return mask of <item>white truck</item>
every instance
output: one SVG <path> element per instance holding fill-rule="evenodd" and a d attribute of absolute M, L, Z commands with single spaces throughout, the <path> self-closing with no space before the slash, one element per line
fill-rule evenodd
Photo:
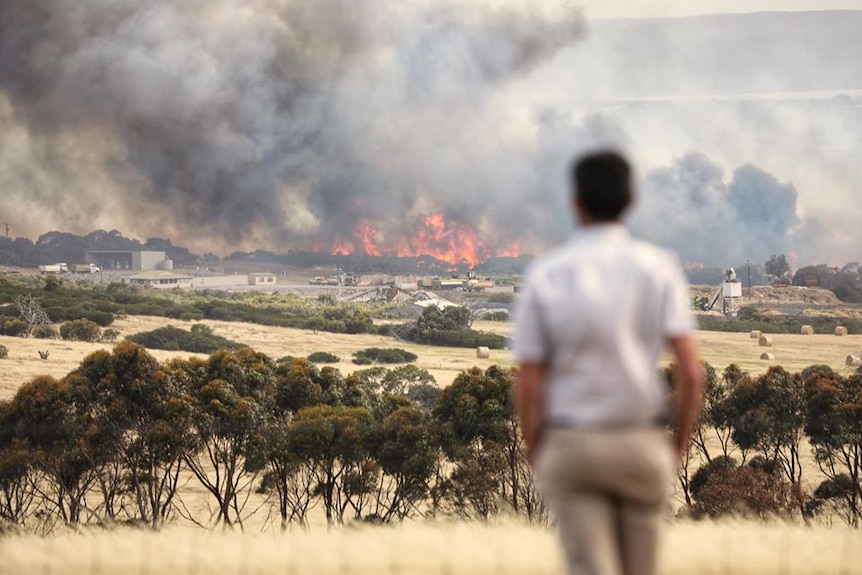
<path fill-rule="evenodd" d="M 80 274 L 89 274 L 100 273 L 101 271 L 99 267 L 92 263 L 86 263 L 82 264 L 72 264 L 72 272 Z"/>
<path fill-rule="evenodd" d="M 39 268 L 40 273 L 44 275 L 50 274 L 54 274 L 67 273 L 69 270 L 67 263 L 56 263 L 54 264 L 40 265 Z"/>

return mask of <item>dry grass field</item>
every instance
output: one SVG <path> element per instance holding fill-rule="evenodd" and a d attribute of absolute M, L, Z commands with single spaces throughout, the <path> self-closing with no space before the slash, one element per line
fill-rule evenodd
<path fill-rule="evenodd" d="M 418 345 L 383 336 L 335 334 L 234 322 L 207 321 L 217 334 L 246 344 L 275 358 L 287 355 L 304 356 L 315 351 L 331 351 L 343 360 L 335 365 L 346 374 L 358 368 L 351 361 L 351 352 L 368 347 L 401 347 L 419 355 L 417 365 L 432 373 L 440 385 L 447 385 L 462 370 L 475 365 L 484 368 L 493 364 L 514 365 L 512 355 L 504 350 L 493 350 L 489 359 L 477 359 L 474 350 Z M 816 363 L 826 364 L 843 371 L 846 355 L 862 353 L 862 336 L 775 334 L 772 348 L 761 347 L 745 333 L 697 332 L 702 358 L 720 370 L 732 362 L 754 373 L 762 372 L 772 364 L 779 364 L 790 370 L 798 370 Z M 40 340 L 0 336 L 0 343 L 10 349 L 8 358 L 0 361 L 0 400 L 10 397 L 20 385 L 37 375 L 45 374 L 61 377 L 76 367 L 86 355 L 98 349 L 109 349 L 111 344 Z M 157 317 L 134 316 L 117 320 L 113 326 L 125 336 L 167 325 L 188 329 L 193 323 Z M 474 322 L 475 329 L 507 334 L 510 328 L 508 324 L 499 322 Z M 160 360 L 192 354 L 152 350 L 152 354 Z M 768 361 L 758 359 L 765 350 L 773 353 L 776 360 Z M 42 361 L 37 353 L 49 349 L 50 357 Z"/>
<path fill-rule="evenodd" d="M 181 522 L 164 532 L 88 530 L 42 538 L 30 536 L 0 537 L 0 575 L 47 573 L 89 574 L 162 573 L 213 574 L 329 574 L 473 574 L 562 573 L 562 564 L 552 531 L 516 524 L 489 526 L 455 523 L 413 523 L 391 528 L 340 529 L 330 532 L 316 522 L 310 531 L 226 533 L 205 532 Z M 665 541 L 661 574 L 714 573 L 718 575 L 753 574 L 862 574 L 862 550 L 858 532 L 775 523 L 694 523 L 674 522 Z M 240 323 L 207 321 L 217 334 L 245 343 L 276 358 L 286 355 L 301 356 L 324 349 L 343 358 L 337 367 L 346 373 L 358 368 L 350 360 L 353 351 L 367 347 L 403 347 L 419 355 L 418 365 L 429 370 L 442 386 L 448 384 L 459 371 L 474 365 L 514 364 L 507 351 L 493 351 L 489 359 L 477 359 L 473 350 L 412 345 L 381 336 L 329 334 Z M 777 357 L 773 362 L 759 360 L 763 349 L 747 333 L 697 333 L 703 358 L 720 369 L 734 362 L 756 374 L 776 362 L 794 371 L 815 363 L 825 363 L 844 371 L 844 357 L 862 351 L 862 336 L 837 337 L 833 335 L 775 335 L 770 350 Z M 0 399 L 9 398 L 22 383 L 41 373 L 61 377 L 76 367 L 87 354 L 110 345 L 0 337 L 0 343 L 9 348 L 9 358 L 0 361 Z M 169 324 L 188 329 L 191 323 L 152 317 L 131 317 L 117 320 L 115 327 L 125 336 Z M 477 321 L 475 328 L 507 334 L 508 324 Z M 189 484 L 189 501 L 204 504 L 205 496 L 197 485 Z M 153 350 L 152 354 L 162 361 L 178 354 Z M 51 353 L 47 360 L 40 360 L 37 351 L 48 349 Z"/>
<path fill-rule="evenodd" d="M 188 574 L 193 575 L 251 574 L 326 575 L 483 575 L 556 574 L 564 571 L 554 535 L 551 530 L 514 524 L 490 526 L 456 523 L 412 524 L 388 528 L 344 529 L 328 532 L 324 529 L 283 533 L 212 533 L 175 528 L 159 533 L 120 530 L 67 534 L 45 538 L 27 536 L 0 538 L 0 575 Z M 857 531 L 745 522 L 714 523 L 672 523 L 664 542 L 660 575 L 848 575 L 862 573 L 862 549 Z"/>

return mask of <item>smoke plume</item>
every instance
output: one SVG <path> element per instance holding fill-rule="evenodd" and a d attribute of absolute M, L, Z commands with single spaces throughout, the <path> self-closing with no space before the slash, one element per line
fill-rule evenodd
<path fill-rule="evenodd" d="M 737 168 L 729 178 L 717 164 L 701 154 L 689 154 L 673 162 L 671 167 L 655 170 L 645 177 L 639 197 L 640 205 L 633 216 L 632 227 L 640 234 L 675 248 L 684 261 L 717 264 L 728 262 L 763 261 L 773 254 L 787 253 L 792 248 L 791 235 L 797 223 L 797 192 L 791 183 L 781 183 L 773 176 L 750 164 Z"/>
<path fill-rule="evenodd" d="M 207 249 L 262 247 L 278 249 L 330 247 L 336 239 L 351 240 L 359 224 L 372 223 L 382 235 L 398 236 L 405 217 L 443 211 L 497 240 L 484 209 L 498 194 L 492 186 L 506 178 L 480 175 L 470 165 L 505 155 L 503 118 L 494 102 L 494 88 L 528 72 L 579 37 L 583 26 L 579 10 L 566 2 L 546 11 L 528 3 L 500 8 L 491 3 L 406 2 L 370 0 L 171 0 L 167 1 L 95 0 L 79 3 L 37 0 L 0 3 L 0 143 L 12 153 L 1 158 L 0 182 L 17 228 L 91 229 L 97 225 L 171 237 Z"/>
<path fill-rule="evenodd" d="M 661 105 L 616 101 L 612 98 L 705 90 L 788 89 L 806 89 L 843 78 L 859 64 L 850 56 L 834 65 L 811 66 L 788 52 L 790 44 L 770 43 L 769 58 L 734 76 L 732 67 L 744 60 L 725 36 L 744 24 L 768 36 L 769 17 L 760 15 L 750 22 L 695 20 L 606 23 L 587 30 L 580 11 L 574 4 L 479 0 L 164 0 L 0 1 L 0 188 L 3 192 L 2 216 L 18 235 L 35 236 L 51 229 L 85 233 L 97 228 L 118 229 L 136 237 L 168 237 L 199 252 L 267 249 L 278 252 L 304 249 L 404 253 L 420 250 L 410 241 L 444 230 L 447 245 L 476 240 L 475 257 L 541 250 L 565 237 L 571 228 L 564 173 L 573 154 L 598 145 L 626 150 L 641 168 L 641 198 L 631 220 L 637 234 L 679 249 L 683 259 L 724 266 L 791 250 L 811 259 L 853 251 L 860 237 L 845 210 L 826 210 L 816 194 L 828 193 L 835 203 L 857 178 L 862 107 L 852 98 L 841 113 L 808 106 Z M 812 21 L 851 38 L 860 15 L 842 14 L 837 20 L 818 14 Z M 775 37 L 792 37 L 785 30 L 801 30 L 813 42 L 823 34 L 807 34 L 806 21 L 783 16 Z M 829 243 L 822 234 L 834 213 L 845 216 L 845 232 Z M 786 63 L 782 78 L 768 75 Z M 416 229 L 431 220 L 437 228 Z"/>

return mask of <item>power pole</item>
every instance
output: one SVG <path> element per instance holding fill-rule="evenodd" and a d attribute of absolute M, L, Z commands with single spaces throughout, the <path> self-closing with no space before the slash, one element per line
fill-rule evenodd
<path fill-rule="evenodd" d="M 7 240 L 9 239 L 10 225 L 10 223 L 5 223 L 5 236 Z"/>
<path fill-rule="evenodd" d="M 748 299 L 751 300 L 752 287 L 751 286 L 751 267 L 750 260 L 746 262 L 747 267 L 748 283 Z"/>

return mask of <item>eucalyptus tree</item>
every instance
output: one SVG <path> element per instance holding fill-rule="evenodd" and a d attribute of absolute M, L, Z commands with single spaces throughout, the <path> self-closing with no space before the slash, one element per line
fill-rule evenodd
<path fill-rule="evenodd" d="M 266 464 L 266 444 L 265 429 L 271 418 L 275 401 L 275 363 L 265 355 L 245 347 L 239 350 L 214 352 L 206 361 L 190 360 L 183 365 L 178 364 L 177 380 L 182 382 L 184 390 L 192 400 L 192 436 L 193 448 L 186 452 L 183 458 L 190 471 L 215 501 L 214 523 L 229 527 L 242 524 L 253 489 L 254 480 Z"/>
<path fill-rule="evenodd" d="M 827 479 L 815 491 L 815 500 L 835 499 L 843 503 L 845 520 L 853 527 L 862 527 L 862 375 L 857 373 L 844 377 L 830 370 L 819 370 L 805 379 L 805 397 L 806 415 L 805 430 L 814 450 L 817 464 Z"/>

